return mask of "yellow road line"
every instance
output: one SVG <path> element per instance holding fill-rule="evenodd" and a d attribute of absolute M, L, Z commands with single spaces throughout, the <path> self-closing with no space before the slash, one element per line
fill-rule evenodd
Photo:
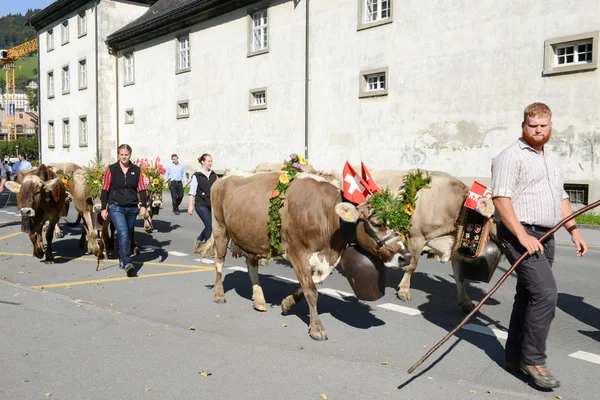
<path fill-rule="evenodd" d="M 125 277 L 105 279 L 90 280 L 86 281 L 81 281 L 61 283 L 54 284 L 40 285 L 31 286 L 32 288 L 39 289 L 44 289 L 62 287 L 81 285 L 109 282 L 122 281 L 126 280 L 146 278 L 185 274 L 201 272 L 207 272 L 213 270 L 206 268 L 204 269 L 197 269 L 193 270 L 181 271 L 162 273 L 153 274 L 141 275 L 135 278 Z"/>
<path fill-rule="evenodd" d="M 16 232 L 14 233 L 0 237 L 0 240 L 2 240 L 10 238 L 21 234 L 23 232 Z"/>
<path fill-rule="evenodd" d="M 211 268 L 215 268 L 213 267 L 204 265 L 192 266 L 194 265 L 180 264 L 166 263 L 147 261 L 143 262 L 139 261 L 132 261 L 133 264 L 143 265 L 162 266 L 167 267 L 190 268 L 194 269 Z M 78 260 L 98 262 L 96 258 L 82 257 L 56 256 L 53 258 L 57 259 L 61 258 L 73 260 Z M 28 256 L 32 257 L 32 253 L 22 253 L 0 252 L 0 255 L 23 256 Z M 107 262 L 108 263 L 118 263 L 118 259 L 107 259 L 105 260 L 101 260 L 101 263 Z"/>

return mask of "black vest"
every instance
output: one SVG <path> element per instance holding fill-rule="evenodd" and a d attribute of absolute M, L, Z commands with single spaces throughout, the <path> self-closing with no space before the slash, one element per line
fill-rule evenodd
<path fill-rule="evenodd" d="M 126 175 L 124 174 L 118 162 L 109 166 L 112 178 L 112 184 L 109 192 L 108 203 L 111 204 L 117 204 L 123 206 L 136 206 L 142 199 L 138 200 L 138 194 L 137 189 L 141 171 L 139 167 L 131 162 Z"/>
<path fill-rule="evenodd" d="M 213 183 L 217 180 L 217 176 L 212 170 L 208 178 L 203 173 L 198 171 L 194 175 L 196 178 L 197 184 L 197 188 L 194 201 L 196 205 L 201 206 L 207 207 L 211 207 L 210 192 L 211 187 Z"/>

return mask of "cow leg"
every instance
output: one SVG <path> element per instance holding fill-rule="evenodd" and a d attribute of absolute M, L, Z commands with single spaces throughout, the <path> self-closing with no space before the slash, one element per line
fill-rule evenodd
<path fill-rule="evenodd" d="M 258 267 L 258 260 L 246 258 L 246 264 L 252 287 L 253 295 L 252 293 L 253 306 L 256 310 L 261 311 L 266 311 L 266 302 L 264 296 L 264 294 L 259 282 Z"/>
<path fill-rule="evenodd" d="M 309 307 L 310 317 L 309 334 L 312 339 L 317 340 L 327 340 L 328 338 L 324 327 L 320 319 L 317 309 L 318 292 L 314 283 L 309 265 L 308 256 L 302 256 L 289 252 L 288 257 L 294 268 L 298 279 Z"/>
<path fill-rule="evenodd" d="M 55 217 L 57 218 L 51 220 L 47 231 L 46 232 L 46 242 L 47 242 L 45 254 L 45 258 L 44 262 L 48 264 L 50 263 L 54 263 L 54 257 L 52 251 L 52 243 L 54 236 L 54 230 L 57 224 L 58 224 L 59 216 Z"/>
<path fill-rule="evenodd" d="M 56 238 L 62 238 L 64 236 L 62 230 L 60 228 L 58 222 L 55 226 L 54 230 L 54 234 Z"/>
<path fill-rule="evenodd" d="M 301 287 L 293 294 L 288 296 L 283 300 L 281 305 L 282 311 L 282 315 L 288 315 L 292 308 L 300 301 L 301 301 L 304 296 L 304 294 Z"/>
<path fill-rule="evenodd" d="M 455 280 L 458 297 L 458 301 L 459 305 L 464 313 L 470 313 L 474 308 L 474 306 L 466 291 L 464 283 L 464 278 L 463 269 L 461 263 L 456 260 L 452 259 L 452 267 Z"/>
<path fill-rule="evenodd" d="M 414 238 L 410 238 L 409 243 L 409 251 L 412 255 L 410 264 L 405 268 L 405 272 L 401 281 L 399 285 L 399 289 L 397 293 L 398 298 L 403 301 L 411 301 L 410 288 L 410 280 L 413 273 L 416 270 L 419 259 L 424 247 L 425 243 L 424 238 L 416 237 Z"/>
<path fill-rule="evenodd" d="M 44 251 L 43 247 L 43 243 L 40 243 L 41 236 L 37 233 L 30 233 L 29 236 L 31 242 L 33 247 L 33 254 L 36 258 L 40 259 L 43 257 Z"/>
<path fill-rule="evenodd" d="M 130 253 L 133 255 L 138 255 L 140 254 L 140 250 L 135 241 L 135 229 L 131 232 L 130 239 Z"/>
<path fill-rule="evenodd" d="M 212 237 L 214 241 L 214 257 L 216 273 L 216 278 L 214 288 L 214 303 L 224 303 L 226 302 L 222 280 L 222 269 L 227 250 L 228 238 L 226 228 L 217 223 L 213 227 L 213 232 Z M 250 268 L 248 268 L 249 272 Z"/>

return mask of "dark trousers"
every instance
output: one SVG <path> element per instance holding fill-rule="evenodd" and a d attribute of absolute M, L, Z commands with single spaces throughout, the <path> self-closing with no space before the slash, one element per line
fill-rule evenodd
<path fill-rule="evenodd" d="M 200 241 L 206 241 L 211 237 L 212 233 L 212 223 L 211 208 L 209 207 L 197 205 L 196 203 L 195 208 L 196 212 L 201 219 L 204 225 L 204 229 L 200 234 L 197 239 Z"/>
<path fill-rule="evenodd" d="M 110 204 L 108 210 L 112 221 L 116 229 L 119 238 L 118 242 L 119 246 L 119 257 L 120 261 L 124 267 L 131 262 L 131 248 L 130 239 L 133 232 L 138 211 L 138 206 L 121 206 L 114 204 Z"/>
<path fill-rule="evenodd" d="M 544 248 L 544 254 L 535 254 L 527 258 L 516 268 L 517 280 L 516 291 L 505 350 L 505 362 L 516 363 L 521 362 L 528 365 L 540 365 L 545 364 L 546 356 L 546 344 L 551 323 L 555 315 L 557 300 L 557 286 L 552 271 L 555 252 L 555 241 L 553 235 L 542 244 Z M 504 254 L 512 265 L 526 250 L 520 244 L 518 239 L 501 223 L 498 228 L 498 234 L 501 241 Z M 530 235 L 539 239 L 550 229 L 524 225 L 525 231 Z"/>
<path fill-rule="evenodd" d="M 184 192 L 183 185 L 181 181 L 169 181 L 169 188 L 171 195 L 172 200 L 173 212 L 179 210 L 179 206 L 183 200 Z"/>

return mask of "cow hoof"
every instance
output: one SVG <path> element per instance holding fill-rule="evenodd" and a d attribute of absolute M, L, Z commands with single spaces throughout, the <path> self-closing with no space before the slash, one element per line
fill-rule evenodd
<path fill-rule="evenodd" d="M 262 303 L 257 302 L 253 302 L 253 306 L 255 310 L 263 312 L 267 312 L 265 311 L 267 310 L 266 303 L 262 302 Z"/>
<path fill-rule="evenodd" d="M 47 259 L 43 262 L 46 264 L 54 264 L 54 259 Z"/>
<path fill-rule="evenodd" d="M 282 314 L 283 315 L 288 315 L 293 307 L 294 307 L 295 303 L 293 299 L 293 298 L 290 300 L 288 300 L 289 297 L 293 297 L 292 296 L 288 296 L 288 298 L 284 299 L 281 304 Z"/>
<path fill-rule="evenodd" d="M 226 303 L 226 300 L 223 294 L 223 296 L 216 296 L 215 294 L 214 298 L 214 302 L 218 304 L 222 304 Z"/>
<path fill-rule="evenodd" d="M 149 228 L 145 229 L 145 232 L 147 233 L 151 233 L 154 231 L 152 230 L 154 229 Z"/>
<path fill-rule="evenodd" d="M 463 313 L 468 314 L 476 307 L 470 302 L 467 303 L 463 304 L 460 305 L 463 312 Z"/>
<path fill-rule="evenodd" d="M 57 238 L 62 238 L 64 237 L 64 233 L 60 232 L 61 233 L 56 233 L 55 236 Z"/>
<path fill-rule="evenodd" d="M 411 296 L 409 291 L 405 291 L 399 290 L 397 293 L 397 297 L 402 301 L 404 302 L 409 301 L 411 300 Z"/>
<path fill-rule="evenodd" d="M 309 334 L 312 339 L 315 340 L 319 341 L 324 340 L 328 340 L 328 337 L 324 328 L 320 327 L 321 328 L 310 328 L 309 330 Z"/>

